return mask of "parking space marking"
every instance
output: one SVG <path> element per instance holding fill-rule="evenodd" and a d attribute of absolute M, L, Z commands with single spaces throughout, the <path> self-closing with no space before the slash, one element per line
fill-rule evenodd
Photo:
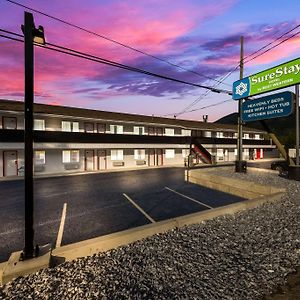
<path fill-rule="evenodd" d="M 164 188 L 166 189 L 185 198 L 197 203 L 210 209 L 214 208 L 210 206 L 197 200 L 185 195 L 178 192 L 170 188 L 166 187 Z"/>
<path fill-rule="evenodd" d="M 127 194 L 123 193 L 123 196 L 133 205 L 151 222 L 154 223 L 157 222 L 150 216 L 138 205 L 130 198 Z"/>
<path fill-rule="evenodd" d="M 59 229 L 56 242 L 56 247 L 54 248 L 57 248 L 61 246 L 62 239 L 64 228 L 65 221 L 66 215 L 67 203 L 64 203 L 63 207 L 61 220 Z"/>

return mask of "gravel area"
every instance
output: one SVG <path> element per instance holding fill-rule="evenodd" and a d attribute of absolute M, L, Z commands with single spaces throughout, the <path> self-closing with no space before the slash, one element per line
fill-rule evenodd
<path fill-rule="evenodd" d="M 288 274 L 295 271 L 296 266 L 300 266 L 300 182 L 290 181 L 273 174 L 260 173 L 236 174 L 229 168 L 219 168 L 214 170 L 219 175 L 236 176 L 245 180 L 286 187 L 287 191 L 281 201 L 238 213 L 232 216 L 225 216 L 151 237 L 127 246 L 89 257 L 65 263 L 55 268 L 42 270 L 34 274 L 16 279 L 0 289 L 0 299 L 206 299 L 211 300 L 215 299 L 230 300 L 262 299 L 263 295 L 272 293 L 279 285 L 284 284 Z"/>

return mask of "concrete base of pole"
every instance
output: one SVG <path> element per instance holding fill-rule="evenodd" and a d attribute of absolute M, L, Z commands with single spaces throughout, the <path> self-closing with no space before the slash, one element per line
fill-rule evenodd
<path fill-rule="evenodd" d="M 294 180 L 300 181 L 300 165 L 295 165 L 297 166 L 289 166 L 288 169 L 288 178 Z"/>
<path fill-rule="evenodd" d="M 246 173 L 247 171 L 247 161 L 241 160 L 243 161 L 235 161 L 235 172 L 242 173 Z"/>

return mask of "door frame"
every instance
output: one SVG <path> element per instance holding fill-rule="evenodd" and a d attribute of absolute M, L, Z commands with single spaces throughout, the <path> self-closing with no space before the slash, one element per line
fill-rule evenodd
<path fill-rule="evenodd" d="M 98 149 L 97 154 L 97 164 L 98 170 L 107 170 L 107 150 L 105 149 Z M 101 169 L 100 166 L 100 157 L 99 152 L 102 151 L 105 153 L 104 160 L 105 164 L 104 165 L 104 169 Z"/>
<path fill-rule="evenodd" d="M 164 161 L 163 156 L 164 152 L 163 149 L 156 149 L 156 166 L 163 166 L 164 164 L 163 165 Z M 159 160 L 159 155 L 161 158 L 161 160 Z M 157 153 L 160 152 L 161 152 L 161 154 Z M 158 163 L 161 161 L 161 164 Z"/>
<path fill-rule="evenodd" d="M 16 165 L 15 163 L 16 169 L 16 176 L 18 176 L 18 151 L 16 150 L 4 150 L 2 154 L 3 158 L 3 177 L 6 177 L 5 170 L 5 161 L 4 156 L 5 158 L 5 152 L 15 152 L 16 154 Z"/>
<path fill-rule="evenodd" d="M 85 171 L 91 171 L 91 170 L 87 170 L 87 161 L 86 152 L 88 151 L 92 151 L 93 155 L 93 158 L 92 163 L 93 161 L 93 166 L 92 171 L 94 171 L 95 167 L 94 169 L 94 150 L 92 149 L 85 149 L 84 154 L 85 168 L 84 167 Z"/>
<path fill-rule="evenodd" d="M 150 148 L 152 149 L 148 149 L 148 166 L 156 166 L 156 153 L 155 149 Z M 151 157 L 153 154 L 153 160 L 154 158 L 153 164 L 149 163 L 151 162 Z"/>

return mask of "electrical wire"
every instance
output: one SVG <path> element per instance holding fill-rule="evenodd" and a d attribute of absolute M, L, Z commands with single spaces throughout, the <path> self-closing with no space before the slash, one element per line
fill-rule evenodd
<path fill-rule="evenodd" d="M 172 81 L 192 86 L 207 89 L 212 89 L 213 92 L 231 94 L 231 92 L 225 90 L 215 89 L 211 87 L 189 82 L 175 78 L 155 73 L 144 70 L 115 62 L 111 60 L 104 59 L 97 56 L 91 55 L 83 52 L 53 44 L 47 43 L 47 45 L 44 45 L 35 44 L 35 46 L 54 51 L 66 54 L 72 56 L 77 57 L 96 62 L 104 64 L 139 73 L 154 77 L 155 77 Z M 0 31 L 13 35 L 21 37 L 21 35 L 6 30 L 0 29 Z M 24 42 L 23 40 L 19 40 L 8 36 L 1 35 L 2 37 L 7 38 L 12 40 L 16 40 L 20 42 Z M 48 45 L 52 47 L 46 46 Z"/>
<path fill-rule="evenodd" d="M 245 57 L 244 58 L 244 64 L 245 64 L 272 50 L 288 40 L 292 38 L 300 33 L 300 31 L 299 31 L 280 42 L 275 45 L 272 47 L 257 55 L 250 59 L 246 60 L 248 58 L 249 58 L 264 49 L 271 45 L 296 29 L 300 27 L 300 23 L 294 27 L 280 36 L 276 38 L 276 39 L 257 50 Z M 186 111 L 198 103 L 210 93 L 211 92 L 207 91 L 199 97 L 190 104 L 180 112 L 176 114 L 173 116 L 177 116 L 188 112 Z M 229 71 L 229 73 L 222 79 L 219 81 L 223 81 L 227 78 L 235 71 L 239 68 L 239 63 L 236 67 Z"/>
<path fill-rule="evenodd" d="M 144 55 L 160 61 L 165 63 L 169 65 L 194 74 L 207 79 L 212 80 L 221 84 L 227 85 L 230 86 L 229 84 L 225 83 L 222 82 L 212 77 L 205 75 L 193 70 L 189 69 L 186 68 L 174 63 L 167 60 L 146 52 L 142 50 L 135 48 L 131 46 L 108 37 L 104 35 L 100 34 L 70 22 L 64 20 L 41 11 L 22 4 L 12 0 L 5 0 L 8 2 L 29 10 L 57 21 L 72 27 L 93 35 L 106 40 L 110 42 L 126 48 Z"/>

